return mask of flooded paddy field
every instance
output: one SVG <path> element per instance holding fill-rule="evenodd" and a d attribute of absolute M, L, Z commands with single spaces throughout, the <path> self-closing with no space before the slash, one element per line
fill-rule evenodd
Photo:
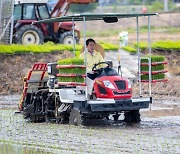
<path fill-rule="evenodd" d="M 5 154 L 19 154 L 30 153 L 34 154 L 45 153 L 49 154 L 54 153 L 180 153 L 180 102 L 177 97 L 176 101 L 161 101 L 155 100 L 151 107 L 151 109 L 141 110 L 141 122 L 138 124 L 128 124 L 123 121 L 123 114 L 116 123 L 112 120 L 94 120 L 88 121 L 87 125 L 78 127 L 66 124 L 44 123 L 30 123 L 24 120 L 22 115 L 15 113 L 18 109 L 17 106 L 19 99 L 19 95 L 14 95 L 12 96 L 0 96 L 0 153 Z"/>

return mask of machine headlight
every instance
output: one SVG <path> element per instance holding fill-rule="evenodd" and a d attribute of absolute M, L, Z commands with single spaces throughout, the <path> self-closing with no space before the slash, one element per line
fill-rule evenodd
<path fill-rule="evenodd" d="M 115 89 L 114 85 L 108 80 L 107 80 L 103 81 L 103 82 L 105 86 L 106 87 L 111 89 Z"/>

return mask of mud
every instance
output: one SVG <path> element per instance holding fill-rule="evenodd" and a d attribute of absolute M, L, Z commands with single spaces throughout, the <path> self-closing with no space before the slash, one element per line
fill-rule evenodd
<path fill-rule="evenodd" d="M 34 153 L 32 154 L 41 153 L 180 153 L 180 107 L 180 102 L 169 101 L 167 100 L 161 101 L 155 100 L 150 109 L 142 110 L 141 113 L 141 122 L 138 124 L 126 124 L 123 120 L 123 115 L 120 116 L 119 120 L 115 123 L 110 116 L 110 120 L 98 120 L 88 121 L 85 126 L 77 126 L 49 123 L 29 123 L 24 120 L 22 115 L 14 112 L 18 110 L 17 107 L 18 101 L 20 97 L 19 95 L 1 96 L 0 101 L 1 106 L 0 111 L 0 153 L 10 153 L 12 152 L 16 154 L 23 153 Z"/>
<path fill-rule="evenodd" d="M 169 76 L 169 83 L 153 84 L 152 89 L 153 103 L 149 109 L 141 110 L 141 122 L 138 124 L 128 124 L 123 121 L 124 116 L 122 114 L 117 122 L 114 122 L 112 117 L 110 115 L 110 120 L 102 119 L 104 120 L 99 120 L 95 119 L 87 121 L 86 126 L 75 126 L 62 124 L 48 123 L 30 123 L 24 120 L 22 115 L 15 112 L 18 111 L 17 106 L 20 98 L 20 94 L 14 95 L 14 91 L 19 92 L 20 90 L 9 91 L 8 88 L 3 94 L 7 94 L 6 91 L 10 94 L 4 96 L 0 95 L 0 153 L 7 154 L 11 153 L 16 154 L 29 153 L 33 154 L 46 153 L 94 153 L 161 153 L 180 153 L 180 94 L 180 80 L 179 76 L 173 77 Z M 122 51 L 120 53 L 125 60 L 121 61 L 123 77 L 129 78 L 130 80 L 137 75 L 137 55 L 130 55 Z M 117 52 L 109 52 L 105 55 L 112 60 L 115 67 L 117 64 Z M 140 85 L 133 84 L 133 95 L 135 96 L 139 94 L 138 87 Z M 11 79 L 7 86 L 11 86 L 17 88 L 20 84 L 15 85 L 11 77 Z M 147 85 L 143 85 L 143 92 L 148 96 Z M 34 57 L 32 62 L 36 61 L 36 57 Z M 23 65 L 26 61 L 25 59 L 22 63 Z M 5 75 L 3 79 L 7 78 Z M 29 62 L 29 68 L 31 65 Z M 15 72 L 13 77 L 16 75 Z"/>

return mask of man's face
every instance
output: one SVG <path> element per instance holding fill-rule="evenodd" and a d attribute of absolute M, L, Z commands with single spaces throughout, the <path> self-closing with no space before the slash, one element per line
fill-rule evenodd
<path fill-rule="evenodd" d="M 94 52 L 95 44 L 94 42 L 89 42 L 89 45 L 88 43 L 87 48 L 88 52 L 93 53 Z"/>

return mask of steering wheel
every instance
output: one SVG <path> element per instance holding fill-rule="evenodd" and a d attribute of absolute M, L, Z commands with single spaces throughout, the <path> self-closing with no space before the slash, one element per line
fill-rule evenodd
<path fill-rule="evenodd" d="M 92 71 L 96 72 L 96 71 L 99 72 L 102 71 L 104 68 L 99 68 L 99 69 L 97 69 L 97 66 L 101 65 L 101 64 L 107 64 L 107 67 L 109 67 L 110 65 L 108 62 L 100 62 L 94 65 L 94 67 L 92 68 Z M 105 68 L 106 68 L 106 67 Z"/>

